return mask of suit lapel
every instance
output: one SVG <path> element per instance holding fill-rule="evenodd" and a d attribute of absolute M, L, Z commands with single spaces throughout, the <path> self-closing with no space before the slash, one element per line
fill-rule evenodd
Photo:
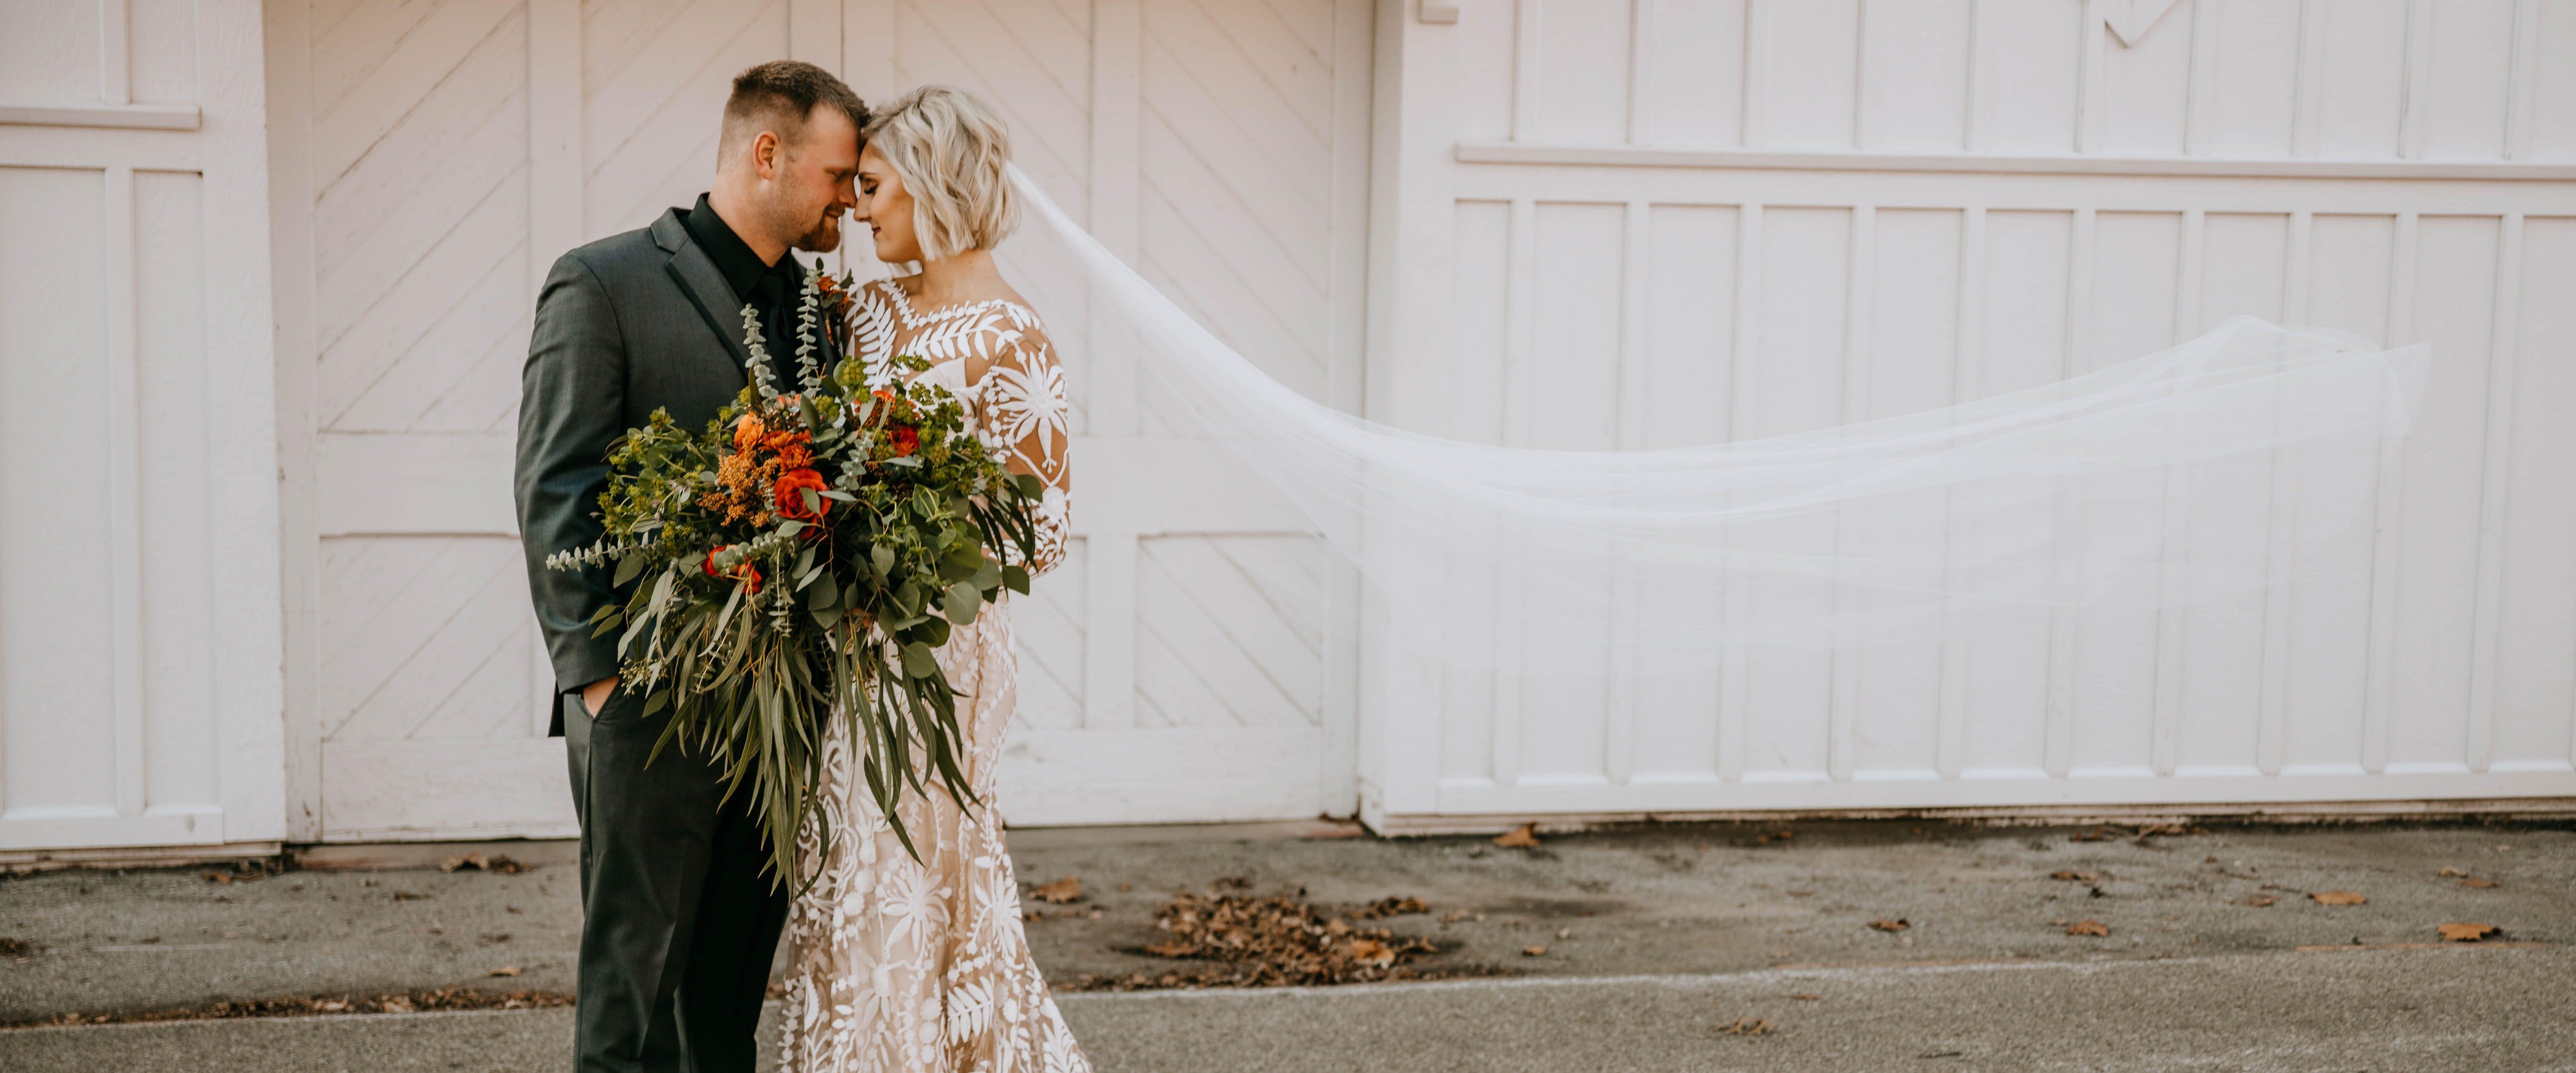
<path fill-rule="evenodd" d="M 657 218 L 651 230 L 658 246 L 672 255 L 665 266 L 731 356 L 733 374 L 748 381 L 749 352 L 743 339 L 739 311 L 742 305 L 709 257 L 688 236 L 674 209 Z"/>

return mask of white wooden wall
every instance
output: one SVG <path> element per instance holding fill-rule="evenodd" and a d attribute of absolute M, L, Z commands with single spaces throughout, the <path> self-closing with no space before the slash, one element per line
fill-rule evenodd
<path fill-rule="evenodd" d="M 841 72 L 872 102 L 920 82 L 960 83 L 990 97 L 1012 122 L 1018 159 L 1068 208 L 1301 389 L 1356 399 L 1369 31 L 1365 4 L 1344 0 L 799 0 L 768 3 L 534 0 L 313 0 L 269 5 L 280 198 L 296 207 L 278 269 L 305 300 L 285 362 L 290 721 L 298 838 L 352 839 L 572 832 L 560 741 L 543 737 L 551 678 L 534 636 L 507 481 L 534 283 L 563 249 L 641 225 L 707 187 L 720 109 L 733 73 L 768 58 L 804 58 Z M 1130 369 L 1088 360 L 1083 296 L 1062 271 L 1004 250 L 1009 270 L 1067 345 L 1077 408 L 1075 551 L 1018 609 L 1023 705 L 1010 733 L 1003 811 L 1020 825 L 1306 816 L 1350 791 L 1347 701 L 1330 717 L 1328 652 L 1352 642 L 1335 621 L 1323 550 L 1276 506 L 1244 494 L 1187 501 L 1166 490 L 1227 481 L 1205 448 L 1175 443 Z"/>
<path fill-rule="evenodd" d="M 0 0 L 0 849 L 273 842 L 281 837 L 277 661 L 279 654 L 274 436 L 269 399 L 268 222 L 256 5 L 124 0 Z"/>
<path fill-rule="evenodd" d="M 2333 480 L 2376 483 L 2377 535 L 2293 588 L 2184 614 L 2036 614 L 2014 629 L 1922 650 L 1749 659 L 1725 652 L 1528 696 L 1380 662 L 1369 671 L 1362 812 L 1383 829 L 1491 824 L 1493 816 L 1804 808 L 2447 798 L 2576 794 L 2576 434 L 2564 418 L 2576 396 L 2576 2 L 2525 0 L 1465 0 L 1382 12 L 1378 177 L 1372 355 L 1372 415 L 1473 440 L 1558 447 L 1644 447 L 1774 434 L 1931 407 L 2064 377 L 2171 344 L 2239 312 L 2434 345 L 2435 373 L 2419 431 L 2371 474 L 2250 467 L 2237 519 L 2194 519 L 2189 542 L 2262 542 L 2298 520 L 2302 487 Z"/>

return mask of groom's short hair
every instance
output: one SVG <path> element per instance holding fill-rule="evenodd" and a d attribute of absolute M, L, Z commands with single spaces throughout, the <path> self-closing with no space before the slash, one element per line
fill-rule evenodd
<path fill-rule="evenodd" d="M 737 153 L 741 144 L 764 130 L 774 132 L 783 144 L 792 146 L 800 140 L 807 122 L 817 107 L 827 105 L 840 109 L 850 120 L 854 129 L 865 129 L 870 113 L 857 94 L 840 79 L 814 64 L 792 60 L 775 60 L 750 67 L 736 76 L 725 107 L 719 142 L 719 166 Z"/>

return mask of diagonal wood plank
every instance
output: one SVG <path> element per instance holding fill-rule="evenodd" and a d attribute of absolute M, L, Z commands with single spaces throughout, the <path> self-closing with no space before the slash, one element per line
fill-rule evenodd
<path fill-rule="evenodd" d="M 1081 726 L 1085 650 L 1082 628 L 1085 611 L 1087 541 L 1077 538 L 1069 543 L 1063 563 L 1035 580 L 1028 596 L 1013 596 L 1011 607 L 1013 635 L 1018 648 L 1019 702 L 1012 721 L 1014 729 L 1072 730 Z"/>
<path fill-rule="evenodd" d="M 1311 537 L 1172 536 L 1140 540 L 1137 611 L 1140 625 L 1137 674 L 1141 725 L 1151 712 L 1165 726 L 1311 726 L 1320 718 L 1321 566 L 1314 560 L 1323 550 Z"/>

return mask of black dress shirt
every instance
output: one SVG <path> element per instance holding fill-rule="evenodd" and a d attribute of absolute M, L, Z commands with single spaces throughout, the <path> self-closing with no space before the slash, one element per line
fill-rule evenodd
<path fill-rule="evenodd" d="M 760 316 L 775 388 L 782 393 L 797 392 L 796 315 L 804 268 L 791 251 L 783 251 L 776 263 L 765 263 L 712 208 L 708 195 L 703 192 L 692 209 L 683 216 L 683 223 L 693 239 L 710 258 L 740 300 L 753 306 Z M 828 351 L 815 356 L 828 369 L 830 358 Z"/>

